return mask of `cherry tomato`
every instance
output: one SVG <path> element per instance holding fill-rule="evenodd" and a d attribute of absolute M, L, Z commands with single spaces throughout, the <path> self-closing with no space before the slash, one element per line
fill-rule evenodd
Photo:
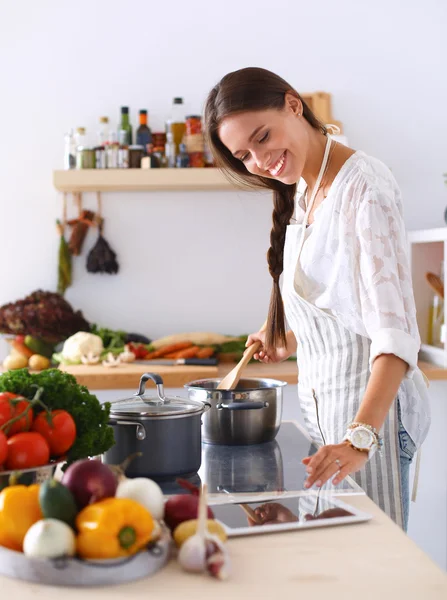
<path fill-rule="evenodd" d="M 6 435 L 2 432 L 0 430 L 0 470 L 2 465 L 5 463 L 7 456 L 8 452 L 7 441 Z"/>
<path fill-rule="evenodd" d="M 60 456 L 69 450 L 73 444 L 76 438 L 76 425 L 74 420 L 70 414 L 64 410 L 55 410 L 51 412 L 51 423 L 46 412 L 41 412 L 35 419 L 32 425 L 32 430 L 41 434 L 46 440 L 50 448 L 51 456 Z"/>
<path fill-rule="evenodd" d="M 48 464 L 50 457 L 50 451 L 48 443 L 43 436 L 36 432 L 25 432 L 16 434 L 11 437 L 7 440 L 8 454 L 5 465 L 7 470 L 11 470 L 24 469 L 41 466 Z"/>

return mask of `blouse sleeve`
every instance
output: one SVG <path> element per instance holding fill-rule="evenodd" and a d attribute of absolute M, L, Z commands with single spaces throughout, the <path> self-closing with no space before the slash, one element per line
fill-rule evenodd
<path fill-rule="evenodd" d="M 383 191 L 368 189 L 359 206 L 356 219 L 356 236 L 358 241 L 359 297 L 362 317 L 367 333 L 371 340 L 370 357 L 370 368 L 376 357 L 382 354 L 394 354 L 409 364 L 406 377 L 411 377 L 417 367 L 417 362 L 420 345 L 407 245 L 407 241 L 399 195 L 395 190 Z"/>

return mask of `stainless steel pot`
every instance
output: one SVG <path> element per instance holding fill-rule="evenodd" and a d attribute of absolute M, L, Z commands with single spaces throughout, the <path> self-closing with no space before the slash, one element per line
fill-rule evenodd
<path fill-rule="evenodd" d="M 242 378 L 235 390 L 220 390 L 216 389 L 221 379 L 206 379 L 193 381 L 185 385 L 190 400 L 211 403 L 211 409 L 203 416 L 202 435 L 203 441 L 210 444 L 239 445 L 258 444 L 271 441 L 277 436 L 281 422 L 283 398 L 283 389 L 285 382 L 269 379 Z"/>
<path fill-rule="evenodd" d="M 103 461 L 109 464 L 121 464 L 128 456 L 141 451 L 141 456 L 134 459 L 126 470 L 126 476 L 131 477 L 143 476 L 158 479 L 166 479 L 178 476 L 188 476 L 197 472 L 201 464 L 201 418 L 203 413 L 210 408 L 210 403 L 192 399 L 186 400 L 179 397 L 167 397 L 164 393 L 162 377 L 154 373 L 146 373 L 141 378 L 138 392 L 132 397 L 113 402 L 110 414 L 110 425 L 114 428 L 115 445 L 103 455 Z M 157 385 L 157 397 L 145 397 L 145 384 L 150 379 Z"/>

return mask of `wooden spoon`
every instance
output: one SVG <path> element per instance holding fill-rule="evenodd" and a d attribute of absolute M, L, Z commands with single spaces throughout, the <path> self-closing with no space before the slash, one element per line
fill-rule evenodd
<path fill-rule="evenodd" d="M 262 343 L 259 341 L 253 344 L 246 349 L 239 363 L 223 378 L 219 384 L 216 389 L 227 390 L 231 390 L 236 388 L 242 375 L 242 371 L 255 354 L 261 349 Z"/>
<path fill-rule="evenodd" d="M 433 291 L 443 299 L 444 299 L 444 285 L 440 277 L 434 273 L 428 272 L 426 274 L 426 279 Z"/>

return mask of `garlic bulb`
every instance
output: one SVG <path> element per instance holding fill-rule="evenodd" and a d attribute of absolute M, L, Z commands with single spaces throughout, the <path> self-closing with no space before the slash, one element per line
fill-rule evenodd
<path fill-rule="evenodd" d="M 100 361 L 100 356 L 99 354 L 95 354 L 92 352 L 88 352 L 88 353 L 81 356 L 81 360 L 82 364 L 89 365 L 94 365 L 99 363 Z"/>
<path fill-rule="evenodd" d="M 184 570 L 191 572 L 199 573 L 207 571 L 212 576 L 222 580 L 229 576 L 230 568 L 230 563 L 229 556 L 223 544 L 218 537 L 210 534 L 207 528 L 207 508 L 206 497 L 207 487 L 205 483 L 202 487 L 199 503 L 197 533 L 188 538 L 183 544 L 179 550 L 178 559 L 180 564 Z"/>
<path fill-rule="evenodd" d="M 119 356 L 120 360 L 125 363 L 129 363 L 134 361 L 136 359 L 136 355 L 130 350 L 128 345 L 125 345 L 125 350 Z"/>
<path fill-rule="evenodd" d="M 121 363 L 120 357 L 119 356 L 115 358 L 115 357 L 111 351 L 107 355 L 106 359 L 102 361 L 102 365 L 105 367 L 109 367 L 111 368 L 119 366 Z"/>

